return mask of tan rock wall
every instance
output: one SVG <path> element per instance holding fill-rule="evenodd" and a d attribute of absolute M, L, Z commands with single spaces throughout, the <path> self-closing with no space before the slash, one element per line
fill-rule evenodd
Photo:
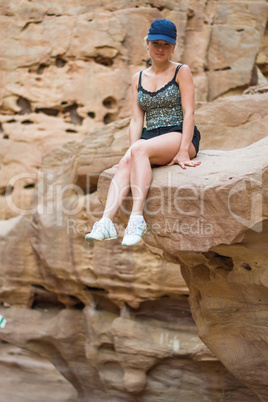
<path fill-rule="evenodd" d="M 153 19 L 163 17 L 170 18 L 178 25 L 178 46 L 173 59 L 189 64 L 193 72 L 197 84 L 196 95 L 198 101 L 212 100 L 233 88 L 250 85 L 256 57 L 259 51 L 258 62 L 264 70 L 266 63 L 264 34 L 267 15 L 267 5 L 265 1 L 230 2 L 226 1 L 190 1 L 180 3 L 169 1 L 156 2 L 142 1 L 114 2 L 110 5 L 91 2 L 83 7 L 81 3 L 67 7 L 59 1 L 52 5 L 48 2 L 33 6 L 30 1 L 14 2 L 3 2 L 1 10 L 1 31 L 3 39 L 1 43 L 1 110 L 10 114 L 21 112 L 17 101 L 21 96 L 32 111 L 50 109 L 52 113 L 59 113 L 68 106 L 77 105 L 76 112 L 84 123 L 93 127 L 107 120 L 115 120 L 129 115 L 130 97 L 129 85 L 131 75 L 139 69 L 144 68 L 148 59 L 143 40 Z M 114 99 L 114 108 L 110 112 L 102 102 L 110 96 Z M 87 113 L 94 113 L 94 118 L 90 117 Z"/>
<path fill-rule="evenodd" d="M 1 375 L 0 379 L 1 389 L 1 399 L 7 401 L 7 400 L 14 401 L 34 401 L 46 402 L 48 399 L 48 394 L 50 402 L 75 402 L 77 399 L 75 390 L 67 380 L 62 376 L 59 373 L 51 363 L 51 362 L 44 358 L 28 351 L 0 342 L 0 367 Z"/>

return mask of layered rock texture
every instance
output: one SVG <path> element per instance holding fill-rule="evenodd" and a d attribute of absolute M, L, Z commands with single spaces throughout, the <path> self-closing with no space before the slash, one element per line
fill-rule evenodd
<path fill-rule="evenodd" d="M 54 402 L 73 402 L 77 400 L 77 392 L 73 387 L 55 368 L 50 361 L 41 356 L 23 349 L 1 342 L 0 345 L 0 368 L 1 375 L 0 379 L 1 389 L 1 399 L 4 401 L 24 401 L 34 402 L 38 401 L 43 402 L 49 401 Z"/>
<path fill-rule="evenodd" d="M 163 258 L 181 264 L 183 275 L 190 290 L 190 305 L 201 338 L 232 373 L 251 388 L 263 400 L 268 400 L 268 370 L 267 289 L 268 228 L 267 224 L 268 212 L 268 170 L 267 163 L 268 137 L 244 149 L 226 152 L 212 151 L 202 151 L 199 157 L 202 163 L 199 169 L 188 169 L 183 172 L 175 167 L 171 168 L 161 167 L 154 169 L 154 176 L 145 208 L 145 217 L 150 229 L 144 236 L 145 244 L 154 252 L 158 252 Z M 105 200 L 105 191 L 109 183 L 107 171 L 100 179 L 100 197 Z"/>
<path fill-rule="evenodd" d="M 265 342 L 266 331 L 265 318 L 266 294 L 265 269 L 266 253 L 265 232 L 267 173 L 267 138 L 246 148 L 233 151 L 204 151 L 200 153 L 201 167 L 183 172 L 176 167 L 155 169 L 145 215 L 151 229 L 145 237 L 145 243 L 153 254 L 148 253 L 143 246 L 127 249 L 121 246 L 119 241 L 87 245 L 84 240 L 84 234 L 98 217 L 102 209 L 95 192 L 91 193 L 84 177 L 90 182 L 93 169 L 108 151 L 113 156 L 111 143 L 125 126 L 97 130 L 86 137 L 80 144 L 70 143 L 53 151 L 44 158 L 37 191 L 28 213 L 1 222 L 2 258 L 5 262 L 4 280 L 2 286 L 2 297 L 5 303 L 0 312 L 7 320 L 7 326 L 1 332 L 1 339 L 46 357 L 76 388 L 80 400 L 165 400 L 168 394 L 169 400 L 216 400 L 224 396 L 225 400 L 258 400 L 257 395 L 265 400 L 266 369 Z M 99 197 L 104 201 L 110 179 L 115 169 L 102 173 L 99 183 Z M 190 290 L 190 300 L 193 316 L 199 328 L 199 332 L 209 349 L 199 340 L 188 302 L 188 291 L 179 272 L 180 265 Z M 118 223 L 120 233 L 132 200 L 127 200 L 120 212 Z M 94 146 L 94 139 L 98 138 L 102 130 L 103 146 Z M 224 368 L 220 361 L 240 380 L 241 384 Z M 91 163 L 85 156 L 91 153 L 95 155 Z"/>
<path fill-rule="evenodd" d="M 1 383 L 6 400 L 25 402 L 30 400 L 85 401 L 249 401 L 268 400 L 267 311 L 267 133 L 267 1 L 138 1 L 40 1 L 2 1 L 0 8 L 1 53 L 0 58 L 0 248 L 1 270 L 0 284 L 1 314 L 7 321 L 5 328 L 0 328 L 0 359 Z M 145 67 L 149 59 L 142 41 L 153 19 L 171 18 L 177 24 L 179 36 L 174 60 L 189 64 L 193 73 L 196 89 L 196 121 L 202 135 L 200 167 L 183 171 L 177 166 L 156 168 L 145 211 L 149 229 L 142 244 L 133 248 L 122 248 L 120 240 L 89 245 L 84 240 L 84 235 L 101 215 L 109 183 L 116 169 L 106 170 L 118 162 L 128 147 L 128 129 L 131 105 L 130 84 L 132 74 Z M 115 222 L 121 236 L 132 204 L 130 199 L 123 204 Z"/>

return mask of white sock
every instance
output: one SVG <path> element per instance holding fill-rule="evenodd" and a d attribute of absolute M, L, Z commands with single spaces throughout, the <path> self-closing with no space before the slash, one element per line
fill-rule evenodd
<path fill-rule="evenodd" d="M 143 222 L 144 220 L 144 219 L 143 215 L 141 215 L 131 214 L 129 220 L 135 219 L 136 220 L 139 222 Z"/>
<path fill-rule="evenodd" d="M 111 224 L 112 222 L 110 218 L 106 217 L 103 216 L 100 220 L 101 221 L 105 224 Z"/>

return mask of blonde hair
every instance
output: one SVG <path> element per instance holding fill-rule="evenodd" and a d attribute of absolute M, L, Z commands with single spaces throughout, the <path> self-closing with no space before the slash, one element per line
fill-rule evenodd
<path fill-rule="evenodd" d="M 144 43 L 146 47 L 147 45 L 148 39 L 148 35 L 144 37 Z M 176 40 L 175 44 L 175 48 L 174 49 L 177 47 L 178 43 Z"/>

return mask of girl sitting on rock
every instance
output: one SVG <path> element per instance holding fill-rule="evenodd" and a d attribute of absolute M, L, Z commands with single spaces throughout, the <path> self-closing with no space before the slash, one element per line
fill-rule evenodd
<path fill-rule="evenodd" d="M 86 235 L 86 241 L 91 242 L 97 240 L 109 240 L 117 238 L 117 232 L 112 221 L 121 204 L 131 188 L 133 200 L 133 206 L 122 244 L 128 246 L 136 245 L 140 242 L 143 234 L 146 230 L 146 223 L 143 217 L 143 209 L 152 178 L 152 165 L 168 165 L 179 164 L 183 170 L 186 166 L 193 167 L 198 166 L 200 162 L 192 160 L 197 154 L 199 148 L 200 134 L 194 122 L 194 88 L 192 76 L 188 66 L 170 61 L 171 56 L 175 49 L 177 32 L 175 24 L 167 19 L 156 19 L 151 26 L 147 38 L 147 48 L 151 58 L 151 66 L 147 69 L 135 74 L 132 79 L 132 115 L 129 129 L 130 147 L 119 163 L 115 174 L 109 188 L 105 209 L 101 220 L 95 223 L 91 232 Z M 146 117 L 146 129 L 144 126 L 144 117 Z"/>

